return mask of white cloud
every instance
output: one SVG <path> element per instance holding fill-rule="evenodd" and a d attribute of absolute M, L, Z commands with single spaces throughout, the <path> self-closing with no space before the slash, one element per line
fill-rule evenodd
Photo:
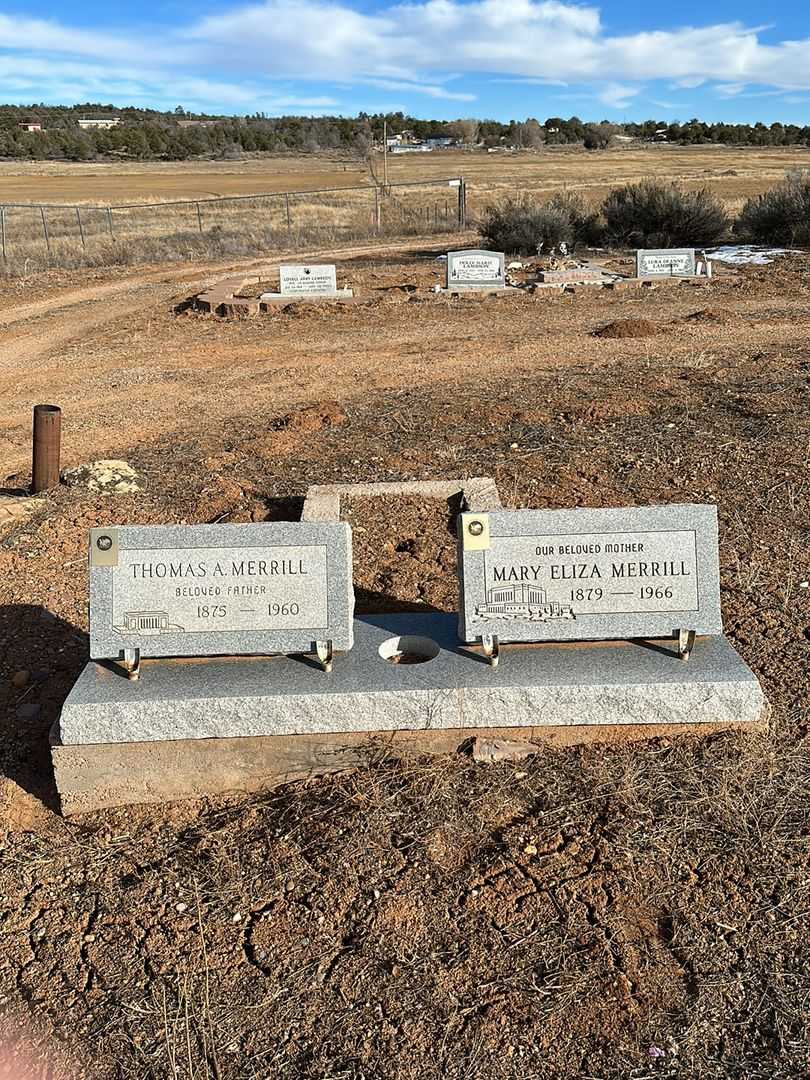
<path fill-rule="evenodd" d="M 610 82 L 600 89 L 598 97 L 602 103 L 617 109 L 625 108 L 639 92 L 639 88 L 614 82 Z"/>
<path fill-rule="evenodd" d="M 371 14 L 350 0 L 267 0 L 219 11 L 161 33 L 134 26 L 129 31 L 73 28 L 53 21 L 0 14 L 0 60 L 14 59 L 0 67 L 0 93 L 40 80 L 31 93 L 39 99 L 57 87 L 94 88 L 92 96 L 120 96 L 133 83 L 149 98 L 186 97 L 186 104 L 214 108 L 272 108 L 292 99 L 316 107 L 335 98 L 299 94 L 301 83 L 363 85 L 404 94 L 464 102 L 480 97 L 469 81 L 500 78 L 589 87 L 602 103 L 619 110 L 634 100 L 646 83 L 664 79 L 679 89 L 715 84 L 722 97 L 738 96 L 747 85 L 794 93 L 810 89 L 810 39 L 770 44 L 761 40 L 762 29 L 729 22 L 617 35 L 606 33 L 598 6 L 553 0 L 390 0 L 389 5 Z M 449 72 L 468 78 L 464 90 L 448 89 Z M 281 80 L 296 91 L 274 94 L 272 86 Z"/>
<path fill-rule="evenodd" d="M 440 85 L 425 84 L 417 82 L 390 79 L 372 78 L 361 78 L 353 81 L 352 85 L 360 84 L 372 86 L 380 89 L 396 91 L 403 91 L 425 95 L 437 99 L 471 102 L 475 100 L 477 95 L 465 92 L 453 92 Z"/>

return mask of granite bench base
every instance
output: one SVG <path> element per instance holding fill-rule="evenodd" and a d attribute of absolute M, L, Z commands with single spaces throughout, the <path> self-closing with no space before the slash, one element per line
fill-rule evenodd
<path fill-rule="evenodd" d="M 515 286 L 509 285 L 500 286 L 496 285 L 487 285 L 483 286 L 473 285 L 455 285 L 450 287 L 442 287 L 436 290 L 436 295 L 451 296 L 482 296 L 482 297 L 494 295 L 501 296 L 508 294 L 517 294 L 522 291 Z"/>
<path fill-rule="evenodd" d="M 258 297 L 259 309 L 265 311 L 276 307 L 299 303 L 336 303 L 361 302 L 363 297 L 355 297 L 352 288 L 337 289 L 334 293 L 312 294 L 289 294 L 269 292 L 263 293 Z"/>
<path fill-rule="evenodd" d="M 355 621 L 355 646 L 350 653 L 336 656 L 332 673 L 326 674 L 308 657 L 144 661 L 139 682 L 129 682 L 114 664 L 89 663 L 66 701 L 51 739 L 55 773 L 64 813 L 72 814 L 101 807 L 259 789 L 305 776 L 354 766 L 368 744 L 405 745 L 417 752 L 452 752 L 474 733 L 561 744 L 646 737 L 688 731 L 704 733 L 725 728 L 762 728 L 768 709 L 757 679 L 723 637 L 699 639 L 688 664 L 678 660 L 671 642 L 628 642 L 502 647 L 500 667 L 493 670 L 476 648 L 458 644 L 455 615 L 367 615 Z M 425 664 L 392 664 L 379 655 L 380 645 L 400 637 L 430 638 L 438 654 Z"/>

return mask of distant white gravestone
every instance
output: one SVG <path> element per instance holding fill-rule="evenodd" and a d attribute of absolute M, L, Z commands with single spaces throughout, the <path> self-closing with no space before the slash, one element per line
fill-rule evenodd
<path fill-rule="evenodd" d="M 506 287 L 505 274 L 505 257 L 503 253 L 484 250 L 467 250 L 463 251 L 448 252 L 446 286 L 447 290 L 462 289 L 502 289 Z"/>
<path fill-rule="evenodd" d="M 336 268 L 334 264 L 325 264 L 321 265 L 280 265 L 280 291 L 282 295 L 328 295 L 337 293 Z"/>
<path fill-rule="evenodd" d="M 694 249 L 661 249 L 657 250 L 638 250 L 636 258 L 636 276 L 640 278 L 661 277 L 691 277 L 696 275 L 696 254 Z"/>
<path fill-rule="evenodd" d="M 278 293 L 265 293 L 260 296 L 260 303 L 275 304 L 289 301 L 310 299 L 315 300 L 345 300 L 353 298 L 353 291 L 349 289 L 337 289 L 336 266 L 333 264 L 314 264 L 312 265 L 283 265 L 279 266 L 280 289 Z"/>

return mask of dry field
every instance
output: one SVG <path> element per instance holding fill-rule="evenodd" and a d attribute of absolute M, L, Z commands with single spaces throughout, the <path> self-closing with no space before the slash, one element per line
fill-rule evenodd
<path fill-rule="evenodd" d="M 33 207 L 6 210 L 7 272 L 24 274 L 48 266 L 89 266 L 225 258 L 276 251 L 281 247 L 345 243 L 371 237 L 376 231 L 372 180 L 361 162 L 334 156 L 291 156 L 231 162 L 73 164 L 0 162 L 0 204 L 21 202 Z M 651 176 L 676 180 L 688 187 L 709 187 L 736 213 L 746 199 L 776 184 L 788 170 L 810 164 L 810 151 L 804 148 L 771 149 L 708 147 L 683 148 L 652 145 L 597 153 L 562 147 L 518 155 L 452 152 L 389 156 L 390 183 L 426 182 L 424 187 L 394 190 L 394 197 L 382 205 L 380 234 L 391 236 L 447 230 L 455 211 L 455 191 L 426 184 L 462 175 L 468 180 L 468 211 L 473 219 L 496 197 L 527 191 L 542 197 L 563 188 L 579 190 L 597 204 L 612 186 Z M 141 204 L 279 192 L 300 192 L 361 186 L 369 190 L 308 197 L 300 194 L 292 198 L 290 219 L 283 198 L 203 204 L 200 218 L 194 206 L 137 208 Z M 46 246 L 40 212 L 35 206 L 42 203 L 57 206 L 47 211 L 52 251 Z M 135 203 L 135 209 L 114 211 L 113 220 L 90 207 Z M 75 211 L 57 207 L 81 205 L 86 244 L 83 248 Z"/>
<path fill-rule="evenodd" d="M 0 486 L 27 485 L 31 405 L 46 400 L 62 405 L 66 467 L 104 456 L 126 458 L 144 477 L 142 494 L 111 496 L 62 486 L 31 517 L 0 533 L 0 1077 L 101 1080 L 576 1080 L 728 1080 L 798 1080 L 810 1074 L 810 832 L 808 475 L 810 346 L 810 257 L 719 275 L 710 286 L 448 301 L 430 291 L 442 275 L 434 237 L 307 254 L 337 260 L 339 280 L 365 301 L 348 307 L 302 305 L 252 320 L 223 321 L 185 308 L 202 284 L 250 263 L 60 271 L 0 283 Z M 760 678 L 774 708 L 770 735 L 687 737 L 543 750 L 528 762 L 480 767 L 463 756 L 399 760 L 372 744 L 365 767 L 258 796 L 89 814 L 66 823 L 57 814 L 46 734 L 86 657 L 86 529 L 105 523 L 245 522 L 295 517 L 310 482 L 494 475 L 506 505 L 535 507 L 715 500 L 721 521 L 722 594 L 726 632 Z M 453 540 L 444 508 L 404 501 L 395 508 L 354 505 L 359 605 L 450 609 L 455 602 Z M 651 324 L 649 336 L 611 339 L 593 333 L 623 318 Z"/>
<path fill-rule="evenodd" d="M 773 184 L 789 169 L 810 165 L 810 150 L 804 148 L 675 147 L 653 145 L 588 154 L 579 148 L 555 147 L 515 155 L 449 151 L 427 154 L 389 155 L 389 178 L 392 183 L 434 179 L 465 175 L 473 190 L 491 191 L 500 189 L 550 191 L 566 187 L 602 193 L 614 185 L 652 176 L 681 180 L 690 185 L 707 185 L 732 204 Z M 119 163 L 82 163 L 0 162 L 0 202 L 111 204 L 345 187 L 371 183 L 363 163 L 333 155 L 291 155 L 233 162 Z"/>

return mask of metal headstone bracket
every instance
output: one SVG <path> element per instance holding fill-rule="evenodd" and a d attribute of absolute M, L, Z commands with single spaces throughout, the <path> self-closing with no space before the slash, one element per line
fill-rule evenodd
<path fill-rule="evenodd" d="M 136 681 L 140 678 L 141 668 L 140 648 L 125 648 L 124 651 L 123 663 L 126 670 L 128 679 L 132 681 Z"/>
<path fill-rule="evenodd" d="M 481 638 L 481 643 L 483 651 L 493 669 L 498 666 L 500 654 L 500 647 L 498 635 L 483 634 Z"/>
<path fill-rule="evenodd" d="M 678 629 L 678 652 L 679 658 L 683 661 L 688 661 L 695 644 L 696 635 L 696 631 L 690 630 Z"/>
<path fill-rule="evenodd" d="M 331 639 L 326 641 L 316 641 L 314 644 L 316 654 L 324 672 L 328 673 L 332 671 L 333 657 L 333 643 Z"/>

